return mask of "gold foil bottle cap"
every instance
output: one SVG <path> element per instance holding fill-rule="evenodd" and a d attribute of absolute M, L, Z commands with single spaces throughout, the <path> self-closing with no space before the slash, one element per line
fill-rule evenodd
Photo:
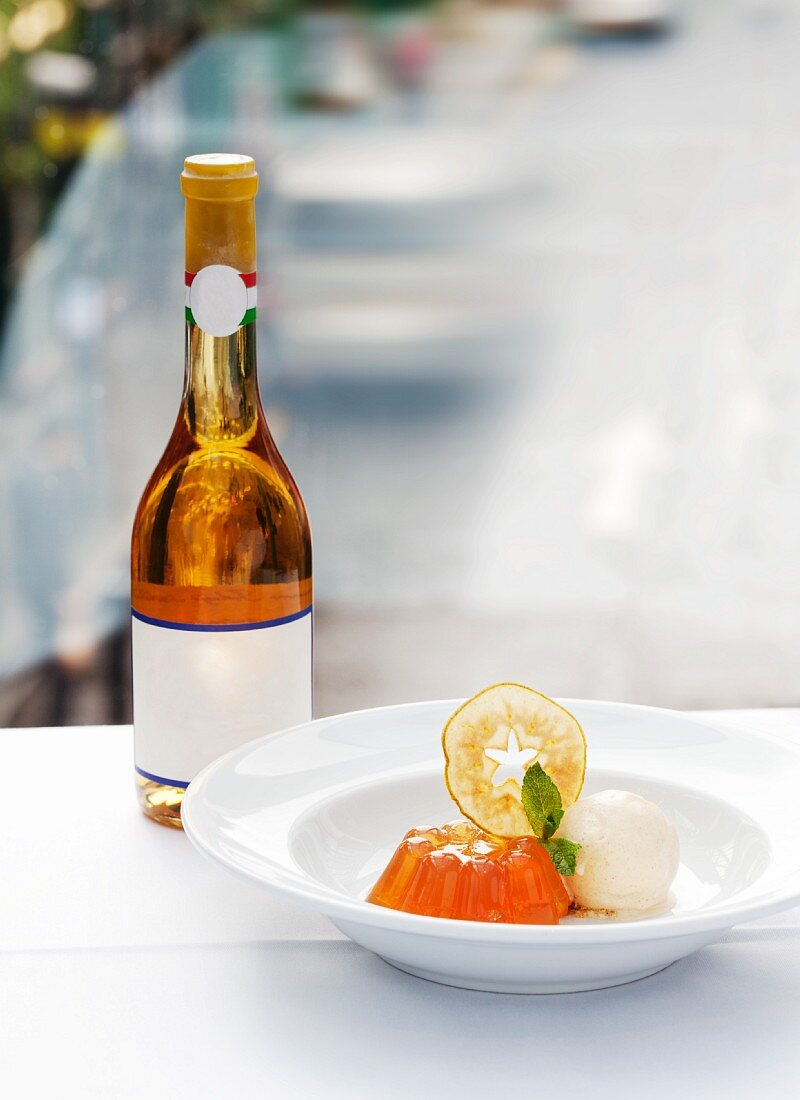
<path fill-rule="evenodd" d="M 209 201 L 225 202 L 252 199 L 258 191 L 258 175 L 253 158 L 242 154 L 224 153 L 196 154 L 186 158 L 181 176 L 181 189 L 184 197 Z"/>

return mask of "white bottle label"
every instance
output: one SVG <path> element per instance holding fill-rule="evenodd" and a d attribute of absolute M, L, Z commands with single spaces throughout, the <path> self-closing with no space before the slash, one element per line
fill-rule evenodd
<path fill-rule="evenodd" d="M 133 613 L 133 694 L 136 770 L 143 776 L 165 784 L 183 787 L 211 760 L 249 740 L 312 719 L 312 616 L 310 607 L 301 613 L 268 623 L 242 626 L 204 627 L 170 623 Z"/>

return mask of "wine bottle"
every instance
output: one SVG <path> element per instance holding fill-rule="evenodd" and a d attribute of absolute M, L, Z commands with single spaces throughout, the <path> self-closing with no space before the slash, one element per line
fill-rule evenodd
<path fill-rule="evenodd" d="M 270 434 L 258 391 L 256 360 L 256 263 L 254 199 L 259 179 L 252 158 L 240 155 L 211 154 L 188 157 L 180 179 L 185 202 L 186 284 L 186 361 L 183 397 L 172 436 L 145 489 L 135 516 L 132 540 L 133 689 L 136 779 L 143 812 L 160 823 L 180 826 L 180 803 L 188 783 L 211 759 L 249 739 L 308 720 L 312 714 L 312 590 L 310 529 L 302 498 Z"/>

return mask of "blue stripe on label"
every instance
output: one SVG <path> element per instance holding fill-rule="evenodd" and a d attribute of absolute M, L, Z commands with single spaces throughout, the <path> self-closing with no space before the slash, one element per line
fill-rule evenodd
<path fill-rule="evenodd" d="M 180 623 L 147 616 L 131 608 L 133 617 L 145 623 L 159 627 L 177 630 L 199 632 L 220 632 L 245 631 L 280 626 L 300 619 L 312 613 L 312 604 L 300 611 L 277 619 L 249 623 L 216 625 Z"/>
<path fill-rule="evenodd" d="M 190 781 L 181 781 L 163 777 L 148 772 L 137 766 L 135 769 L 140 776 L 163 785 L 184 789 L 188 787 Z"/>

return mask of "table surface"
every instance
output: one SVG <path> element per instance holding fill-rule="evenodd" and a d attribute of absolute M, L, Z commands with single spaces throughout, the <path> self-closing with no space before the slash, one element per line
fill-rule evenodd
<path fill-rule="evenodd" d="M 380 1100 L 412 1096 L 482 1100 L 498 1087 L 547 1097 L 567 1087 L 595 1100 L 645 1092 L 652 1097 L 789 1095 L 800 1078 L 800 1046 L 797 1041 L 800 998 L 800 909 L 736 929 L 721 942 L 640 983 L 593 993 L 540 997 L 482 994 L 442 987 L 404 975 L 343 938 L 320 916 L 279 902 L 226 874 L 199 855 L 181 832 L 158 827 L 141 816 L 133 796 L 131 728 L 125 726 L 0 731 L 4 777 L 0 871 L 0 1079 L 6 1097 L 140 1098 L 148 1088 L 171 1097 L 375 1097 Z M 800 710 L 704 712 L 704 720 L 800 738 Z"/>

